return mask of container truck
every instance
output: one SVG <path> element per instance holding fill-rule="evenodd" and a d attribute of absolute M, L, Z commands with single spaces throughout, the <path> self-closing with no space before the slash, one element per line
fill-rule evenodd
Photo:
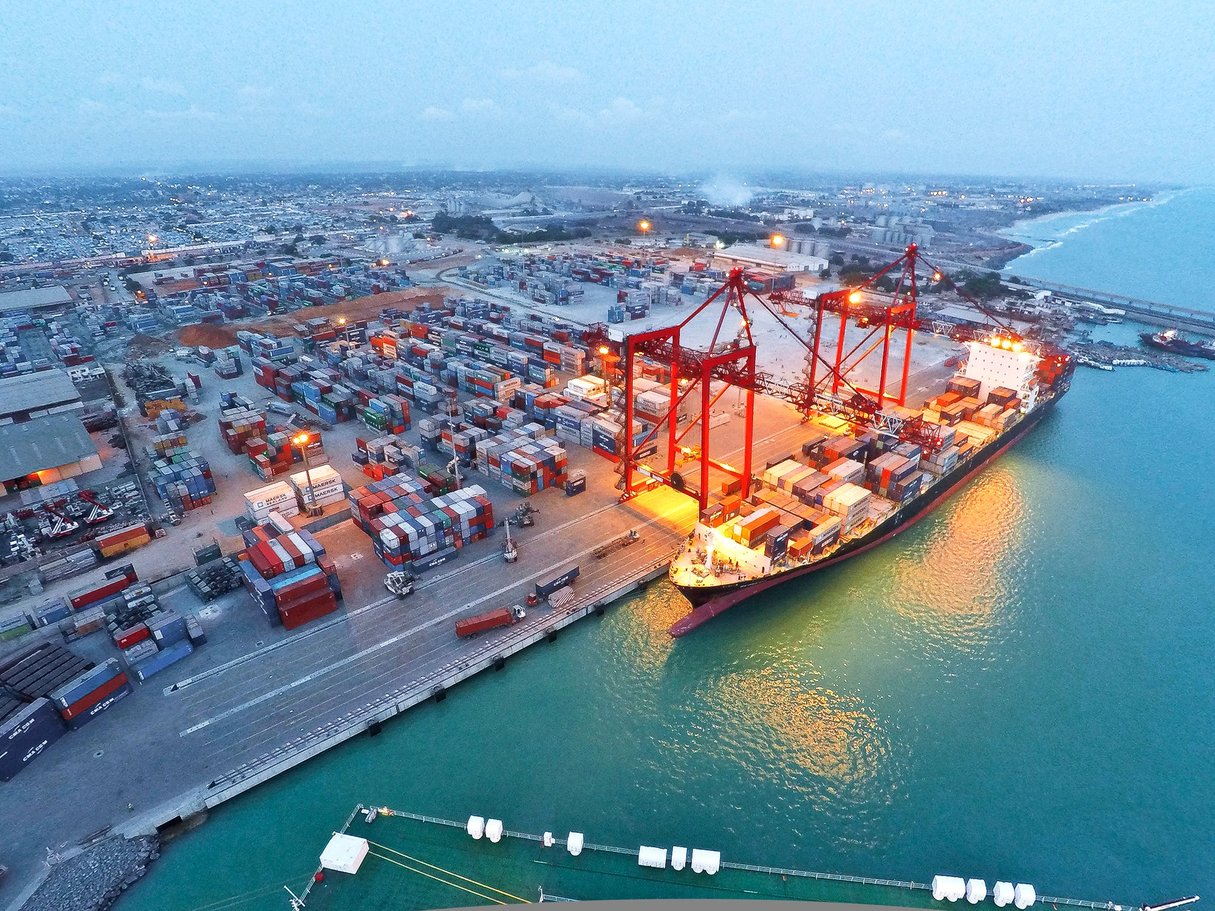
<path fill-rule="evenodd" d="M 515 624 L 527 616 L 523 606 L 515 605 L 511 607 L 501 607 L 473 616 L 462 618 L 456 621 L 455 628 L 456 634 L 462 638 L 470 638 L 479 633 L 497 628 Z"/>

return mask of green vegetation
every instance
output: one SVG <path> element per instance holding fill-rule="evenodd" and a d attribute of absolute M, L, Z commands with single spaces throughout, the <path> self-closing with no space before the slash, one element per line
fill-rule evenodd
<path fill-rule="evenodd" d="M 979 299 L 989 299 L 1004 295 L 1006 291 L 997 272 L 990 272 L 983 274 L 963 270 L 956 278 L 956 283 L 968 294 Z"/>
<path fill-rule="evenodd" d="M 488 216 L 467 215 L 463 216 L 452 216 L 445 212 L 440 212 L 433 218 L 432 227 L 435 232 L 454 235 L 463 239 L 482 240 L 488 243 L 529 243 L 567 240 L 590 237 L 592 233 L 590 229 L 581 227 L 570 229 L 561 226 L 544 228 L 520 234 L 505 232 L 499 229 Z"/>

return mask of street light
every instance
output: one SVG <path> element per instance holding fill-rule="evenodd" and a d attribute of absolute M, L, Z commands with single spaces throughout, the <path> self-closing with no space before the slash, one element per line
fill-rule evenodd
<path fill-rule="evenodd" d="M 608 364 L 611 353 L 610 347 L 606 345 L 602 345 L 597 348 L 597 353 L 600 357 L 602 374 L 605 382 L 606 391 L 608 402 L 608 406 L 611 407 L 612 401 L 612 387 Z"/>
<path fill-rule="evenodd" d="M 300 433 L 293 438 L 292 442 L 299 447 L 304 462 L 306 482 L 308 490 L 306 512 L 310 517 L 319 513 L 315 500 L 314 490 L 310 473 L 310 464 L 307 449 L 310 437 L 307 433 Z"/>
<path fill-rule="evenodd" d="M 647 219 L 643 219 L 638 222 L 637 227 L 643 236 L 647 236 L 652 226 L 651 222 Z"/>
<path fill-rule="evenodd" d="M 782 247 L 785 243 L 785 237 L 779 233 L 773 233 L 770 238 L 770 247 L 775 248 Z"/>
<path fill-rule="evenodd" d="M 338 325 L 342 330 L 344 340 L 349 344 L 350 339 L 349 336 L 349 329 L 347 326 L 347 318 L 343 316 L 340 316 L 337 321 Z"/>

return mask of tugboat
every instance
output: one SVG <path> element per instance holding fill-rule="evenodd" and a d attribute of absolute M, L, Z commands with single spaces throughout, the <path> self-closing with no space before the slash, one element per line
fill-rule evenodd
<path fill-rule="evenodd" d="M 1141 342 L 1147 346 L 1176 354 L 1215 360 L 1215 343 L 1209 342 L 1194 342 L 1181 337 L 1176 329 L 1171 329 L 1158 333 L 1141 332 L 1140 337 Z"/>

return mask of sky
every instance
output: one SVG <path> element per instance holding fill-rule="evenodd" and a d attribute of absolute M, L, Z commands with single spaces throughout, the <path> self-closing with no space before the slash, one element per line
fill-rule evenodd
<path fill-rule="evenodd" d="M 6 2 L 0 43 L 0 170 L 163 169 L 245 163 L 295 167 L 360 162 L 481 169 L 523 167 L 752 172 L 767 169 L 868 173 L 966 174 L 1195 184 L 1215 181 L 1215 5 L 1207 2 L 1028 2 L 897 2 L 588 0 L 584 2 L 302 0 L 288 3 L 154 0 L 37 3 Z"/>

